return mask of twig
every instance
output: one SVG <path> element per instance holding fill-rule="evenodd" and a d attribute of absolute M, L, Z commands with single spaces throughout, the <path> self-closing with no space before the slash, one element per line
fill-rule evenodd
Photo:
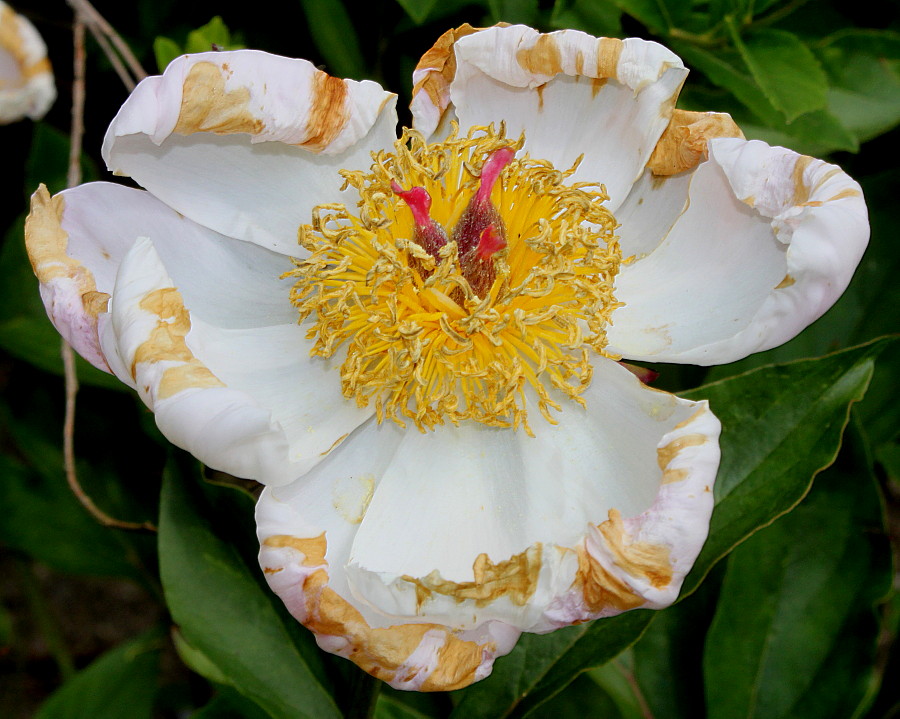
<path fill-rule="evenodd" d="M 129 68 L 134 79 L 134 83 L 138 82 L 146 77 L 146 73 L 126 42 L 121 37 L 93 6 L 86 0 L 68 0 L 68 4 L 72 7 L 76 14 L 76 18 L 81 19 L 88 27 L 94 36 L 102 35 L 112 43 L 121 58 Z M 115 68 L 118 58 L 107 42 L 98 41 Z M 116 57 L 115 62 L 112 57 Z M 130 84 L 126 82 L 126 87 Z"/>
<path fill-rule="evenodd" d="M 130 522 L 114 519 L 101 510 L 83 490 L 77 476 L 74 446 L 75 413 L 78 383 L 73 350 L 63 339 L 61 351 L 64 366 L 65 384 L 65 414 L 63 434 L 63 448 L 65 472 L 68 485 L 82 506 L 104 526 L 130 530 L 144 530 L 155 531 L 155 527 L 149 522 Z M 84 46 L 85 26 L 81 14 L 76 14 L 73 31 L 74 48 L 72 106 L 72 121 L 70 135 L 70 147 L 67 181 L 69 188 L 78 185 L 81 180 L 81 159 L 85 94 L 85 51 Z"/>
<path fill-rule="evenodd" d="M 120 57 L 116 54 L 107 38 L 95 25 L 89 24 L 88 28 L 94 38 L 100 46 L 110 63 L 129 93 L 134 90 L 136 83 L 134 79 L 130 76 Z"/>

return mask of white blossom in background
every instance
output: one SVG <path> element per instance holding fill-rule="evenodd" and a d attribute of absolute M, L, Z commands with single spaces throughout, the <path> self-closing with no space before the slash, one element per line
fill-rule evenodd
<path fill-rule="evenodd" d="M 7 124 L 27 117 L 36 121 L 46 114 L 56 97 L 56 91 L 51 67 L 47 55 L 46 45 L 34 26 L 24 17 L 18 14 L 4 2 L 0 0 L 0 124 Z"/>
<path fill-rule="evenodd" d="M 820 316 L 846 288 L 869 237 L 860 187 L 837 167 L 744 137 L 727 115 L 674 110 L 687 71 L 678 57 L 653 41 L 595 38 L 572 30 L 543 35 L 523 26 L 477 30 L 464 26 L 442 36 L 414 73 L 413 128 L 396 137 L 395 97 L 374 83 L 334 79 L 307 62 L 247 50 L 185 56 L 139 85 L 110 126 L 102 151 L 111 171 L 134 178 L 146 191 L 105 183 L 90 183 L 51 197 L 44 188 L 35 194 L 25 236 L 47 310 L 59 331 L 85 358 L 135 388 L 168 438 L 213 468 L 265 483 L 257 510 L 261 566 L 271 586 L 323 647 L 400 689 L 448 691 L 489 675 L 494 659 L 510 651 L 521 632 L 542 632 L 640 607 L 661 608 L 673 602 L 707 535 L 719 454 L 719 423 L 707 405 L 646 387 L 618 359 L 721 364 L 779 345 Z"/>

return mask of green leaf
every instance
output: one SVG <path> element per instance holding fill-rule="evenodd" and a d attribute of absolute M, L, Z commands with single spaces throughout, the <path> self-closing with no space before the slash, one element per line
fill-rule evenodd
<path fill-rule="evenodd" d="M 67 187 L 68 161 L 70 142 L 68 135 L 45 123 L 36 123 L 31 148 L 26 165 L 26 191 L 29 196 L 43 182 L 52 194 L 60 192 Z M 81 164 L 81 172 L 85 182 L 96 180 L 99 174 L 95 165 L 87 155 L 82 155 Z"/>
<path fill-rule="evenodd" d="M 665 3 L 660 0 L 611 0 L 615 5 L 626 14 L 637 20 L 655 34 L 664 34 L 672 27 L 671 19 L 667 12 Z"/>
<path fill-rule="evenodd" d="M 781 30 L 766 29 L 756 31 L 744 40 L 735 30 L 731 35 L 752 76 L 774 107 L 784 113 L 789 122 L 806 113 L 824 109 L 827 101 L 828 81 L 822 69 L 812 52 L 794 34 Z"/>
<path fill-rule="evenodd" d="M 784 122 L 784 117 L 773 107 L 757 84 L 748 76 L 741 72 L 725 53 L 713 53 L 686 42 L 672 40 L 671 47 L 689 65 L 705 74 L 712 83 L 731 93 L 763 122 L 768 125 L 781 126 Z"/>
<path fill-rule="evenodd" d="M 842 432 L 847 422 L 850 405 L 863 397 L 872 375 L 875 358 L 890 344 L 890 340 L 881 340 L 821 358 L 765 367 L 685 393 L 691 399 L 708 399 L 723 428 L 721 439 L 722 458 L 715 486 L 716 503 L 711 522 L 709 537 L 683 586 L 682 596 L 693 591 L 712 566 L 740 542 L 796 505 L 806 493 L 814 476 L 833 461 L 840 446 Z"/>
<path fill-rule="evenodd" d="M 221 685 L 216 688 L 216 695 L 203 707 L 191 715 L 191 719 L 269 719 L 269 715 L 254 703 L 230 687 Z"/>
<path fill-rule="evenodd" d="M 829 111 L 839 117 L 842 123 L 862 141 L 876 137 L 900 123 L 900 61 L 884 59 L 874 51 L 878 48 L 876 43 L 870 51 L 844 48 L 837 46 L 829 47 L 819 53 L 831 81 L 828 97 Z"/>
<path fill-rule="evenodd" d="M 22 360 L 44 371 L 61 376 L 64 370 L 61 352 L 61 337 L 45 315 L 41 316 L 19 316 L 0 321 L 0 347 L 12 356 Z M 98 369 L 76 354 L 76 369 L 80 383 L 117 391 L 123 391 L 127 388 L 114 376 Z M 33 294 L 38 295 L 36 286 Z M 0 277 L 4 273 L 0 270 Z"/>
<path fill-rule="evenodd" d="M 607 662 L 636 641 L 653 618 L 654 612 L 647 610 L 634 610 L 617 616 L 559 630 L 547 635 L 523 635 L 511 653 L 497 660 L 491 676 L 471 687 L 456 692 L 460 700 L 451 716 L 455 719 L 493 719 L 497 717 L 521 717 L 563 689 L 579 673 Z"/>
<path fill-rule="evenodd" d="M 190 32 L 187 37 L 185 48 L 186 53 L 197 53 L 208 52 L 214 49 L 236 49 L 231 44 L 231 33 L 220 16 L 215 16 L 206 24 Z"/>
<path fill-rule="evenodd" d="M 830 111 L 820 110 L 804 114 L 788 124 L 784 115 L 771 104 L 755 81 L 738 69 L 739 58 L 731 55 L 726 51 L 714 53 L 684 42 L 672 41 L 673 48 L 689 65 L 705 74 L 712 83 L 730 93 L 767 127 L 760 126 L 743 120 L 729 108 L 703 106 L 694 109 L 731 110 L 747 137 L 785 146 L 806 154 L 821 155 L 838 150 L 856 151 L 859 144 L 857 138 Z"/>
<path fill-rule="evenodd" d="M 556 0 L 549 23 L 555 29 L 576 29 L 598 36 L 608 36 L 614 37 L 622 35 L 621 18 L 622 11 L 611 3 L 588 0 Z"/>
<path fill-rule="evenodd" d="M 900 33 L 889 30 L 883 30 L 852 28 L 848 28 L 839 31 L 823 39 L 818 45 L 821 48 L 835 47 L 840 49 L 873 55 L 881 58 L 900 59 Z"/>
<path fill-rule="evenodd" d="M 167 37 L 159 36 L 154 39 L 153 46 L 154 55 L 159 73 L 163 72 L 168 65 L 175 59 L 183 54 L 182 48 L 173 40 Z"/>
<path fill-rule="evenodd" d="M 151 719 L 158 678 L 159 654 L 163 644 L 162 638 L 158 632 L 150 632 L 134 640 L 110 650 L 66 683 L 47 700 L 36 714 L 35 719 L 120 719 L 125 716 L 131 719 Z"/>
<path fill-rule="evenodd" d="M 332 75 L 357 79 L 363 79 L 367 76 L 366 69 L 356 32 L 344 4 L 339 0 L 301 0 L 310 33 L 319 53 L 328 65 L 327 70 Z"/>
<path fill-rule="evenodd" d="M 251 699 L 276 719 L 285 718 L 337 719 L 340 715 L 337 707 L 293 642 L 291 634 L 273 605 L 270 593 L 252 573 L 234 545 L 225 541 L 206 517 L 216 516 L 229 523 L 237 522 L 219 507 L 214 510 L 203 497 L 195 480 L 181 474 L 172 460 L 166 468 L 160 510 L 159 533 L 160 571 L 167 604 L 187 643 L 206 658 L 241 693 Z M 242 492 L 211 486 L 206 489 L 211 496 L 240 503 L 246 518 L 252 515 L 252 504 Z"/>
<path fill-rule="evenodd" d="M 428 719 L 429 715 L 420 712 L 406 705 L 391 697 L 381 694 L 378 697 L 374 715 L 374 719 Z"/>
<path fill-rule="evenodd" d="M 704 689 L 702 667 L 705 636 L 714 614 L 722 573 L 717 566 L 698 590 L 673 606 L 659 612 L 654 621 L 631 650 L 634 657 L 634 676 L 653 719 L 694 719 L 705 716 Z"/>
<path fill-rule="evenodd" d="M 704 665 L 710 719 L 729 719 L 735 716 L 764 719 L 840 719 L 851 716 L 869 692 L 879 628 L 872 606 L 891 588 L 891 559 L 879 495 L 867 461 L 845 448 L 836 464 L 818 478 L 808 497 L 792 512 L 752 537 L 730 555 L 718 609 L 707 638 Z"/>
<path fill-rule="evenodd" d="M 55 448 L 39 445 L 45 448 L 46 456 L 57 459 L 58 463 L 48 475 L 42 476 L 7 455 L 0 455 L 0 505 L 3 509 L 3 520 L 0 524 L 0 542 L 22 551 L 54 568 L 70 573 L 128 577 L 141 580 L 130 538 L 102 526 L 81 507 L 66 484 L 62 469 L 62 458 Z"/>
<path fill-rule="evenodd" d="M 538 0 L 488 0 L 488 6 L 490 9 L 492 22 L 502 22 L 528 24 L 534 24 L 538 10 Z"/>
<path fill-rule="evenodd" d="M 645 719 L 641 717 L 634 718 L 623 714 L 613 698 L 593 679 L 590 671 L 578 676 L 562 691 L 528 714 L 528 719 L 583 719 L 587 717 L 602 717 L 602 719 Z M 585 712 L 589 707 L 589 713 Z"/>
<path fill-rule="evenodd" d="M 396 0 L 413 22 L 418 25 L 423 24 L 427 19 L 430 13 L 438 0 Z"/>
<path fill-rule="evenodd" d="M 623 719 L 644 719 L 646 715 L 641 704 L 641 699 L 635 691 L 635 683 L 632 650 L 627 650 L 603 666 L 589 670 L 585 675 L 589 678 L 609 696 L 615 705 L 618 712 Z"/>

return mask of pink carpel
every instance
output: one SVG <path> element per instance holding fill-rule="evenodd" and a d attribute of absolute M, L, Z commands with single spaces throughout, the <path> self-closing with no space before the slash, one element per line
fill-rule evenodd
<path fill-rule="evenodd" d="M 447 235 L 443 228 L 429 216 L 432 200 L 425 188 L 420 186 L 415 186 L 408 190 L 404 190 L 398 182 L 391 180 L 391 190 L 404 201 L 412 212 L 415 225 L 413 240 L 415 242 L 433 257 L 437 258 L 439 249 L 447 243 Z"/>

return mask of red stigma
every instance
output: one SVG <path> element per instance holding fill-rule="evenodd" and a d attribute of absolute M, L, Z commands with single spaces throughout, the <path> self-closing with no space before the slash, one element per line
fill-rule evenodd
<path fill-rule="evenodd" d="M 413 214 L 414 220 L 417 225 L 421 227 L 430 225 L 432 221 L 429 214 L 430 209 L 432 202 L 431 197 L 423 187 L 415 186 L 409 190 L 405 190 L 393 179 L 391 185 L 393 192 L 401 198 L 409 207 Z"/>
<path fill-rule="evenodd" d="M 415 226 L 412 240 L 434 257 L 438 258 L 438 251 L 447 241 L 446 233 L 440 225 L 430 217 L 430 211 L 432 200 L 425 188 L 420 186 L 415 186 L 408 190 L 404 190 L 396 180 L 391 180 L 391 190 L 406 203 L 413 215 Z"/>
<path fill-rule="evenodd" d="M 490 195 L 499 176 L 502 171 L 514 157 L 515 151 L 509 147 L 505 147 L 495 151 L 489 156 L 482 169 L 479 188 L 473 200 L 473 203 L 482 204 L 489 201 Z"/>
<path fill-rule="evenodd" d="M 475 253 L 477 258 L 483 261 L 489 260 L 492 255 L 506 247 L 506 240 L 498 229 L 496 224 L 492 222 L 481 233 Z"/>

